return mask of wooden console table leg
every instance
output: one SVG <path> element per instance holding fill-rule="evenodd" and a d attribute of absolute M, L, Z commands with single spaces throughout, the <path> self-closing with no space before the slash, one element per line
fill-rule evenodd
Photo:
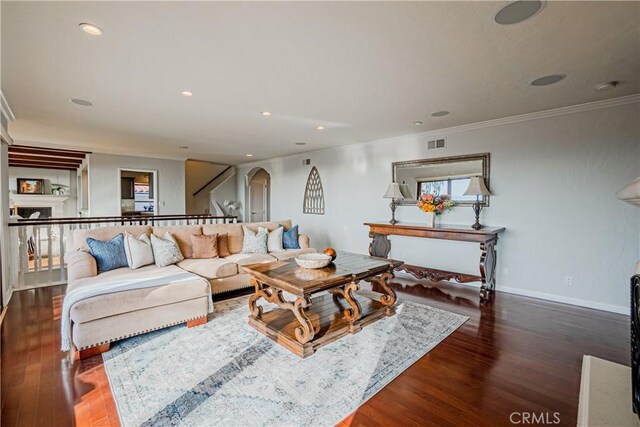
<path fill-rule="evenodd" d="M 388 258 L 389 253 L 391 248 L 391 244 L 389 240 L 387 235 L 375 233 L 370 233 L 369 237 L 372 239 L 369 246 L 369 251 L 370 255 L 383 258 Z"/>
<path fill-rule="evenodd" d="M 372 283 L 373 282 L 376 289 L 381 290 L 383 294 L 380 298 L 381 303 L 386 306 L 386 312 L 387 316 L 395 315 L 395 308 L 393 307 L 396 301 L 397 297 L 395 291 L 388 286 L 388 282 L 394 277 L 393 270 L 392 266 L 388 271 L 379 276 L 372 279 Z"/>
<path fill-rule="evenodd" d="M 495 241 L 488 241 L 490 242 L 481 243 L 480 248 L 482 252 L 480 259 L 480 271 L 482 282 L 480 293 L 481 298 L 487 298 L 495 289 L 495 278 L 496 260 Z"/>

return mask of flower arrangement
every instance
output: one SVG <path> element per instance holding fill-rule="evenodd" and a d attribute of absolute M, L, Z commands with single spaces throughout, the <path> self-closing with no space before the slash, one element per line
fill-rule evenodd
<path fill-rule="evenodd" d="M 449 195 L 445 194 L 437 196 L 433 194 L 421 194 L 421 195 L 416 205 L 424 212 L 429 213 L 433 213 L 436 215 L 441 215 L 444 211 L 448 211 L 454 206 L 454 202 L 451 200 Z"/>

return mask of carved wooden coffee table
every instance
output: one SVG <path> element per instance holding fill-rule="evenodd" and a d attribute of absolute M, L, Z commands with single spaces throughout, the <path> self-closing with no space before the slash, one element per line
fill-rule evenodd
<path fill-rule="evenodd" d="M 251 275 L 251 282 L 256 290 L 249 300 L 249 325 L 303 358 L 311 355 L 319 348 L 349 334 L 357 333 L 365 326 L 383 317 L 395 315 L 396 294 L 387 284 L 393 277 L 393 270 L 403 262 L 339 251 L 336 260 L 323 269 L 306 269 L 299 266 L 292 260 L 261 264 L 253 264 L 242 267 L 245 272 Z M 359 281 L 366 280 L 373 282 L 374 288 L 383 293 L 360 290 Z M 265 312 L 262 306 L 257 304 L 261 298 L 279 307 Z M 283 291 L 292 295 L 285 297 Z"/>

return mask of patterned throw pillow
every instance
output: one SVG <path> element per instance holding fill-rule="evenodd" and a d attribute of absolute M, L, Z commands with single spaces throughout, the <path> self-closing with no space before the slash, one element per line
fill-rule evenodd
<path fill-rule="evenodd" d="M 242 254 L 257 253 L 264 254 L 268 253 L 267 242 L 268 237 L 268 233 L 267 229 L 263 227 L 259 227 L 257 233 L 253 231 L 244 225 L 242 226 L 244 235 L 243 241 Z"/>
<path fill-rule="evenodd" d="M 105 272 L 119 268 L 128 267 L 127 258 L 124 246 L 124 235 L 121 232 L 109 241 L 103 241 L 91 238 L 91 237 L 86 238 L 86 242 L 89 247 L 91 255 L 96 259 L 98 273 Z"/>
<path fill-rule="evenodd" d="M 283 234 L 284 228 L 280 226 L 269 233 L 267 243 L 268 248 L 268 252 L 278 252 L 283 251 Z"/>
<path fill-rule="evenodd" d="M 124 246 L 128 264 L 131 269 L 136 269 L 146 265 L 153 264 L 154 262 L 154 257 L 150 239 L 146 233 L 142 233 L 138 238 L 126 231 L 124 241 Z"/>
<path fill-rule="evenodd" d="M 283 236 L 283 249 L 301 249 L 299 245 L 299 240 L 298 225 L 296 225 L 287 231 L 284 231 Z M 285 226 L 280 225 L 281 228 Z"/>
<path fill-rule="evenodd" d="M 177 242 L 171 233 L 167 232 L 163 238 L 159 238 L 153 234 L 151 236 L 151 242 L 155 259 L 156 266 L 163 267 L 174 264 L 184 259 Z"/>
<path fill-rule="evenodd" d="M 231 255 L 231 254 L 228 248 L 228 234 L 226 233 L 224 234 L 218 234 L 217 249 L 218 247 L 218 256 L 221 257 L 227 257 Z"/>
<path fill-rule="evenodd" d="M 197 259 L 205 259 L 218 258 L 218 249 L 217 245 L 218 241 L 218 237 L 217 233 L 212 235 L 191 235 L 190 237 L 193 250 L 192 258 Z"/>

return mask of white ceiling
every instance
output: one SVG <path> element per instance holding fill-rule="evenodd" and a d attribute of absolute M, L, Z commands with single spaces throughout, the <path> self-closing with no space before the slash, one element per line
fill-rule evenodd
<path fill-rule="evenodd" d="M 2 89 L 17 118 L 9 130 L 18 142 L 53 144 L 111 152 L 143 153 L 161 156 L 180 156 L 226 163 L 236 163 L 470 123 L 631 94 L 640 92 L 640 2 L 548 2 L 540 14 L 522 23 L 508 26 L 494 24 L 493 15 L 507 2 L 308 2 L 286 3 L 260 2 L 2 2 Z M 529 81 L 555 72 L 568 75 L 564 81 L 549 87 L 530 87 Z M 92 22 L 105 30 L 102 37 L 88 36 L 77 27 L 80 22 Z M 593 86 L 614 79 L 623 83 L 613 91 L 597 92 Z M 83 98 L 96 104 L 88 109 L 69 103 L 68 98 Z M 449 116 L 433 119 L 431 112 L 449 110 Z M 193 98 L 180 95 L 182 90 L 194 91 Z M 274 113 L 269 118 L 259 115 L 264 109 Z M 413 121 L 425 122 L 421 127 L 412 126 Z M 319 124 L 327 128 L 322 132 L 314 130 Z"/>

